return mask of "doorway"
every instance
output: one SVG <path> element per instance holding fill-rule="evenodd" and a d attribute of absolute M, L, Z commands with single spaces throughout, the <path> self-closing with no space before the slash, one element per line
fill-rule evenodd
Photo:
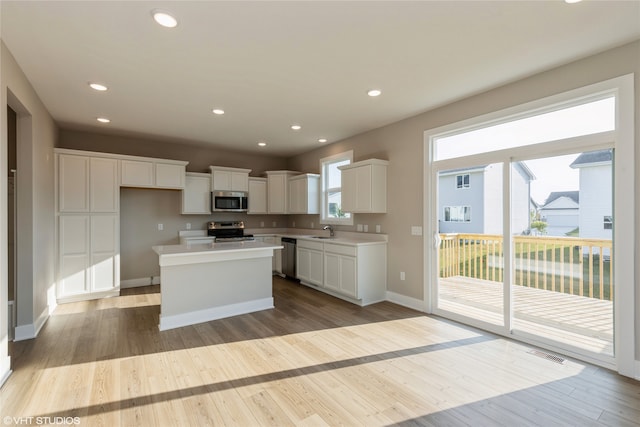
<path fill-rule="evenodd" d="M 7 195 L 8 243 L 8 311 L 9 315 L 8 328 L 9 339 L 13 341 L 17 316 L 17 291 L 16 287 L 17 281 L 17 274 L 16 269 L 17 261 L 16 240 L 17 182 L 17 114 L 11 107 L 7 106 L 7 131 L 8 135 L 7 156 L 8 167 L 7 188 Z"/>

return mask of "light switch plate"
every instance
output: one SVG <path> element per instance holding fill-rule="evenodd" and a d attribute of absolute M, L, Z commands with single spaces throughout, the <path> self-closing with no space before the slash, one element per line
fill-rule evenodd
<path fill-rule="evenodd" d="M 422 236 L 423 232 L 422 231 L 422 227 L 420 226 L 412 226 L 411 229 L 411 235 L 418 236 Z"/>

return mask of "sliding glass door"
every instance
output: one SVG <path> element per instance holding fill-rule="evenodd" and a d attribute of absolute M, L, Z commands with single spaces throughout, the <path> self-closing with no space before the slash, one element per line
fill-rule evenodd
<path fill-rule="evenodd" d="M 619 93 L 601 93 L 542 108 L 481 123 L 435 130 L 425 138 L 428 198 L 425 208 L 427 229 L 433 233 L 433 241 L 425 246 L 427 266 L 430 276 L 426 290 L 430 296 L 430 310 L 436 314 L 561 352 L 625 371 L 633 367 L 633 328 L 621 325 L 619 318 L 632 319 L 633 304 L 618 296 L 618 292 L 630 296 L 633 283 L 620 290 L 620 277 L 633 277 L 632 268 L 620 266 L 616 255 L 623 260 L 631 260 L 633 233 L 625 237 L 620 226 L 632 231 L 633 217 L 615 209 L 625 204 L 613 196 L 631 188 L 625 182 L 617 189 L 622 173 L 616 170 L 618 164 L 632 165 L 632 161 L 617 158 L 618 151 L 632 154 L 632 139 L 623 144 L 616 139 L 623 134 L 615 127 L 623 121 L 616 119 Z M 624 238 L 617 243 L 616 236 Z"/>

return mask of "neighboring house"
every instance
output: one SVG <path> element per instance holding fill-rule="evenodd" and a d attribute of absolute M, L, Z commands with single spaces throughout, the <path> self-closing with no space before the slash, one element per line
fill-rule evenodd
<path fill-rule="evenodd" d="M 579 236 L 585 238 L 612 239 L 613 218 L 612 213 L 612 194 L 613 188 L 612 175 L 612 150 L 601 150 L 580 154 L 569 167 L 579 170 L 580 175 L 579 216 Z"/>
<path fill-rule="evenodd" d="M 544 205 L 539 210 L 541 221 L 547 222 L 546 235 L 553 236 L 563 236 L 579 227 L 579 191 L 565 191 L 561 192 L 551 192 L 547 198 Z"/>
<path fill-rule="evenodd" d="M 503 234 L 502 172 L 500 164 L 490 164 L 473 168 L 459 169 L 444 171 L 439 174 L 438 194 L 439 206 L 438 212 L 439 232 L 444 233 Z M 514 234 L 520 234 L 529 228 L 531 215 L 530 214 L 530 182 L 536 178 L 529 169 L 522 163 L 514 163 L 512 202 L 512 230 Z"/>

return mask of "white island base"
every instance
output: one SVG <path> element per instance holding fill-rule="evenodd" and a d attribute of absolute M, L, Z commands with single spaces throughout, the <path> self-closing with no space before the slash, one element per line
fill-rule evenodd
<path fill-rule="evenodd" d="M 283 247 L 259 242 L 232 242 L 206 244 L 157 246 L 152 248 L 158 254 L 161 271 L 161 309 L 159 327 L 161 331 L 247 313 L 273 308 L 272 281 L 272 262 L 273 250 Z"/>

